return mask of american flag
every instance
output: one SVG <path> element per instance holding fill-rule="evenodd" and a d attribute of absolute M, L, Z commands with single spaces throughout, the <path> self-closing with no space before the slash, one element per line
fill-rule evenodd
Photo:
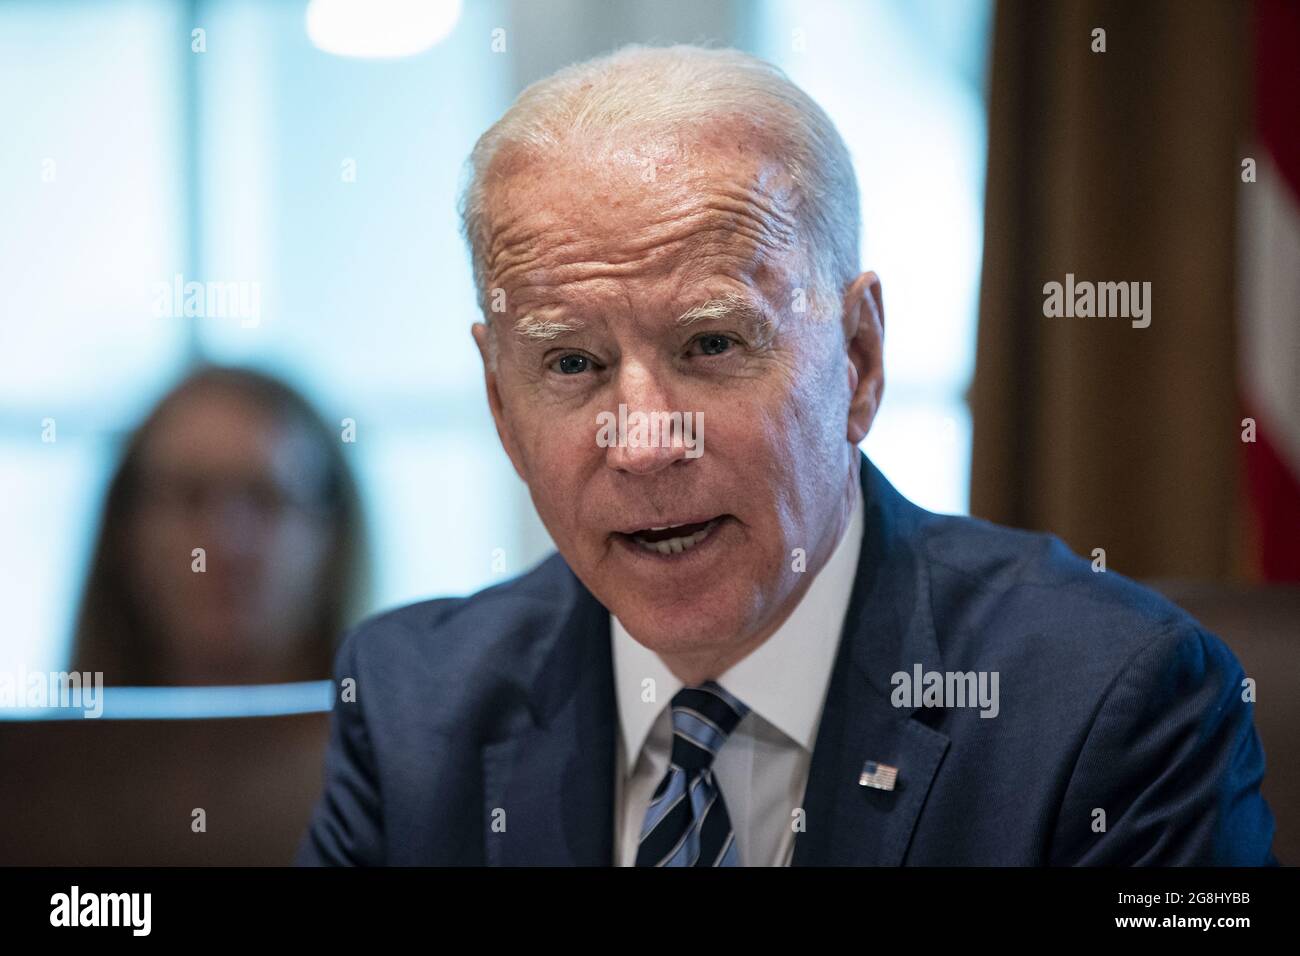
<path fill-rule="evenodd" d="M 898 771 L 896 767 L 874 761 L 867 761 L 864 766 L 859 781 L 859 785 L 890 791 L 894 789 Z"/>

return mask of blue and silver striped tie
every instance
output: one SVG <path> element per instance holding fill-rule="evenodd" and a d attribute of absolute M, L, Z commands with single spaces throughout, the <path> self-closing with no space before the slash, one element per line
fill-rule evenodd
<path fill-rule="evenodd" d="M 715 755 L 750 708 L 712 680 L 697 687 L 682 688 L 672 699 L 673 742 L 669 768 L 655 792 L 642 825 L 636 866 L 739 866 L 740 860 L 725 803 L 711 769 Z"/>

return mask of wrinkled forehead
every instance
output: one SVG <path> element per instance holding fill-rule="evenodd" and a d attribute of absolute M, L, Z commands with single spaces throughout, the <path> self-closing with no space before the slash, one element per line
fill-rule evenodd
<path fill-rule="evenodd" d="M 651 274 L 697 263 L 751 271 L 801 251 L 798 214 L 801 198 L 788 168 L 757 135 L 718 132 L 684 141 L 678 136 L 568 143 L 540 155 L 509 157 L 495 170 L 487 204 L 486 270 L 492 287 L 563 283 L 572 274 L 597 267 Z"/>

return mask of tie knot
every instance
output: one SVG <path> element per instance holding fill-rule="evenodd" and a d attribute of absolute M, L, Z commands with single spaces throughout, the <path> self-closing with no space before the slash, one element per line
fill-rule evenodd
<path fill-rule="evenodd" d="M 688 771 L 697 771 L 709 767 L 721 746 L 750 709 L 746 705 L 712 680 L 698 686 L 682 688 L 672 699 L 672 721 L 674 732 L 672 748 L 672 762 Z"/>

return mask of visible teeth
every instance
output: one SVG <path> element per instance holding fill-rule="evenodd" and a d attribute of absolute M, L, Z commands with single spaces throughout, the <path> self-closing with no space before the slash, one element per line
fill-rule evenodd
<path fill-rule="evenodd" d="M 643 548 L 665 555 L 681 553 L 689 550 L 695 546 L 709 534 L 716 522 L 711 520 L 704 528 L 690 535 L 675 537 L 654 542 L 648 542 L 638 537 L 634 538 Z M 659 531 L 671 526 L 647 529 L 653 531 Z"/>

